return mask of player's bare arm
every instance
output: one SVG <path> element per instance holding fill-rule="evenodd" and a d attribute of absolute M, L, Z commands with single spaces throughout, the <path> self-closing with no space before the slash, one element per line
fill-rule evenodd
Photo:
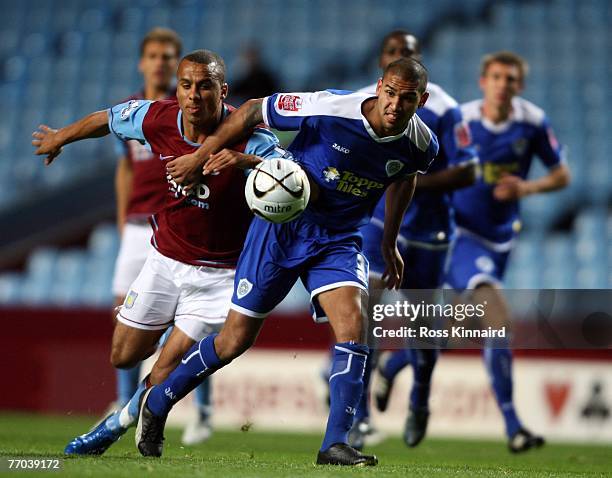
<path fill-rule="evenodd" d="M 33 138 L 32 145 L 37 148 L 34 154 L 46 156 L 45 161 L 45 165 L 49 165 L 60 153 L 62 147 L 73 142 L 89 138 L 95 138 L 104 136 L 110 133 L 108 122 L 108 114 L 106 110 L 90 113 L 89 115 L 71 124 L 58 130 L 53 129 L 45 125 L 40 125 L 38 129 L 32 133 Z"/>
<path fill-rule="evenodd" d="M 508 175 L 502 176 L 493 190 L 494 198 L 500 201 L 516 201 L 528 195 L 550 192 L 565 188 L 571 182 L 571 175 L 569 169 L 565 164 L 561 164 L 542 177 L 532 180 L 524 180 L 518 176 L 514 175 Z"/>
<path fill-rule="evenodd" d="M 195 153 L 179 157 L 168 163 L 167 168 L 168 172 L 176 182 L 188 188 L 194 177 L 198 176 L 200 171 L 207 161 L 212 160 L 211 155 L 218 152 L 225 147 L 238 142 L 246 138 L 254 127 L 263 121 L 262 110 L 262 99 L 253 99 L 248 101 L 230 115 L 212 135 L 208 136 L 202 145 Z M 214 169 L 208 165 L 206 169 L 207 173 L 218 171 L 219 165 L 223 163 L 223 168 L 227 167 L 233 163 L 222 162 L 219 156 L 213 164 Z M 253 167 L 245 164 L 242 167 Z M 243 163 L 234 158 L 236 162 Z"/>
<path fill-rule="evenodd" d="M 385 283 L 385 287 L 389 289 L 396 289 L 400 287 L 402 281 L 404 264 L 397 247 L 397 239 L 404 215 L 412 199 L 417 181 L 415 174 L 393 183 L 387 188 L 386 193 L 384 228 L 382 243 L 381 245 L 383 258 L 385 262 L 386 268 L 383 274 L 382 278 Z"/>
<path fill-rule="evenodd" d="M 470 186 L 476 181 L 478 170 L 477 164 L 471 162 L 451 167 L 438 172 L 422 175 L 418 179 L 416 185 L 416 189 L 438 192 L 447 192 Z"/>

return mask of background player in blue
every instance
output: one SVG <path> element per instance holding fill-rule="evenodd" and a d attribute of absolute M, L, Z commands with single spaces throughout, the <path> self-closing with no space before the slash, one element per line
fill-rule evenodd
<path fill-rule="evenodd" d="M 499 52 L 485 56 L 482 63 L 480 81 L 483 98 L 462 105 L 462 111 L 481 161 L 483 174 L 473 186 L 455 192 L 453 197 L 458 233 L 449 256 L 446 282 L 458 291 L 473 290 L 473 300 L 478 303 L 488 302 L 486 319 L 490 322 L 507 323 L 511 315 L 499 290 L 513 241 L 520 228 L 518 200 L 528 195 L 558 190 L 568 185 L 570 178 L 569 170 L 562 160 L 559 145 L 544 113 L 541 109 L 517 95 L 522 91 L 528 66 L 521 57 L 510 52 Z M 484 358 L 496 399 L 504 417 L 510 451 L 518 452 L 542 445 L 544 439 L 533 435 L 523 427 L 516 413 L 512 398 L 512 355 L 505 342 L 492 342 L 484 351 Z M 526 179 L 534 154 L 549 168 L 549 173 L 534 180 Z"/>
<path fill-rule="evenodd" d="M 402 285 L 402 289 L 436 289 L 442 285 L 445 259 L 454 230 L 450 191 L 471 185 L 475 181 L 478 161 L 475 151 L 470 145 L 469 131 L 456 101 L 439 86 L 429 81 L 427 88 L 429 95 L 427 103 L 417 110 L 417 114 L 438 137 L 441 151 L 427 173 L 418 178 L 414 197 L 404 217 L 399 236 L 399 247 L 406 271 Z M 424 350 L 408 348 L 384 355 L 379 366 L 380 375 L 376 392 L 376 404 L 381 411 L 385 411 L 395 375 L 408 364 L 413 363 L 414 379 L 410 399 L 409 411 L 404 433 L 404 440 L 410 446 L 416 446 L 424 436 L 429 414 L 428 400 L 431 377 L 437 356 L 435 349 Z M 380 252 L 385 206 L 383 199 L 376 207 L 372 220 L 361 231 L 364 238 L 364 253 L 368 259 L 370 267 L 369 283 L 370 289 L 370 304 L 379 303 L 384 285 L 381 279 L 385 266 Z M 369 380 L 372 369 L 376 366 L 375 354 L 371 352 L 364 376 L 364 391 L 356 413 L 355 422 L 349 436 L 351 445 L 359 449 L 363 447 L 365 441 L 375 445 L 377 435 L 369 422 Z M 405 30 L 395 30 L 385 36 L 381 45 L 379 64 L 382 70 L 390 63 L 400 58 L 420 58 L 421 53 L 418 39 Z M 359 90 L 369 94 L 376 94 L 376 83 Z"/>
<path fill-rule="evenodd" d="M 361 237 L 357 229 L 369 221 L 374 206 L 387 188 L 386 218 L 382 247 L 386 265 L 385 278 L 387 287 L 399 287 L 403 272 L 403 264 L 397 248 L 397 236 L 403 215 L 413 193 L 416 172 L 424 172 L 439 150 L 435 136 L 414 113 L 427 100 L 425 68 L 417 61 L 402 59 L 389 65 L 378 85 L 379 96 L 333 91 L 310 93 L 275 94 L 264 99 L 250 100 L 231 116 L 197 151 L 170 164 L 169 173 L 180 183 L 204 164 L 204 175 L 238 163 L 216 156 L 207 163 L 210 154 L 239 139 L 251 128 L 263 120 L 268 126 L 283 130 L 300 130 L 289 150 L 306 171 L 319 195 L 296 220 L 285 224 L 273 224 L 256 217 L 252 222 L 238 266 L 231 309 L 224 327 L 218 335 L 202 341 L 186 354 L 182 362 L 161 385 L 150 389 L 142 402 L 136 439 L 143 454 L 161 454 L 165 420 L 170 408 L 202 379 L 225 365 L 249 348 L 256 338 L 266 316 L 286 295 L 299 277 L 310 292 L 318 312 L 329 320 L 336 338 L 330 385 L 331 405 L 325 436 L 317 458 L 318 464 L 376 465 L 377 457 L 364 455 L 347 445 L 347 437 L 362 390 L 362 379 L 368 348 L 364 343 L 366 323 L 361 303 L 367 288 L 367 261 L 361 252 Z"/>

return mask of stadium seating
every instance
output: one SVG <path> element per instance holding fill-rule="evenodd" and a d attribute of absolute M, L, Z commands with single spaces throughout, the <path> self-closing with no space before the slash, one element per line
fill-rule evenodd
<path fill-rule="evenodd" d="M 4 3 L 0 23 L 0 96 L 8 113 L 0 124 L 0 209 L 12 207 L 31 195 L 32 183 L 40 190 L 60 187 L 115 161 L 110 141 L 91 141 L 69 146 L 64 157 L 48 170 L 31 154 L 30 133 L 40 122 L 56 126 L 122 99 L 140 86 L 135 60 L 141 36 L 154 25 L 169 25 L 182 34 L 186 50 L 203 47 L 215 50 L 227 58 L 230 82 L 237 67 L 238 52 L 247 44 L 257 40 L 266 61 L 280 79 L 284 89 L 308 89 L 316 87 L 354 88 L 371 83 L 378 73 L 374 59 L 381 35 L 393 28 L 404 26 L 429 39 L 423 56 L 433 79 L 462 102 L 478 96 L 477 78 L 480 55 L 495 49 L 512 49 L 524 55 L 532 65 L 525 96 L 544 108 L 566 150 L 574 181 L 566 191 L 527 199 L 523 207 L 525 230 L 514 253 L 508 277 L 510 287 L 609 287 L 612 283 L 612 218 L 608 211 L 612 190 L 610 163 L 612 138 L 607 131 L 612 100 L 609 82 L 612 48 L 611 11 L 608 0 L 559 0 L 522 2 L 473 0 L 458 2 L 447 0 L 384 1 L 354 0 L 349 15 L 342 0 L 263 0 L 255 3 L 248 0 L 136 0 L 126 4 L 120 0 L 28 0 Z M 118 240 L 112 226 L 103 225 L 92 234 L 87 251 L 38 250 L 31 255 L 24 273 L 0 275 L 0 303 L 19 302 L 66 304 L 110 304 L 110 278 Z M 550 233 L 551 228 L 563 218 L 576 213 L 573 231 Z M 532 173 L 539 174 L 544 170 L 538 165 Z M 445 21 L 440 21 L 440 12 L 445 12 Z"/>

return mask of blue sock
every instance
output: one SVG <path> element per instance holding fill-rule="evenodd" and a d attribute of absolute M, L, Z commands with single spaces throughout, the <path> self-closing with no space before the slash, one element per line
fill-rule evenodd
<path fill-rule="evenodd" d="M 360 421 L 368 421 L 370 416 L 370 382 L 373 369 L 375 365 L 375 350 L 371 350 L 367 358 L 363 378 L 363 390 L 357 408 L 354 420 L 355 422 Z"/>
<path fill-rule="evenodd" d="M 414 373 L 414 378 L 410 396 L 410 408 L 414 410 L 428 410 L 428 405 L 430 390 L 431 380 L 438 353 L 435 349 L 411 349 L 407 351 L 411 357 Z"/>
<path fill-rule="evenodd" d="M 392 352 L 390 357 L 385 364 L 381 371 L 385 378 L 390 381 L 393 381 L 398 373 L 409 364 L 411 363 L 411 359 L 410 350 L 406 349 L 400 349 Z"/>
<path fill-rule="evenodd" d="M 138 386 L 140 370 L 140 363 L 138 365 L 130 369 L 116 369 L 117 391 L 117 401 L 120 409 L 127 404 L 135 392 Z"/>
<path fill-rule="evenodd" d="M 214 339 L 219 334 L 212 334 L 193 345 L 185 355 L 175 370 L 160 384 L 153 388 L 147 399 L 147 405 L 153 414 L 159 416 L 166 416 L 174 405 L 191 391 L 207 377 L 229 362 L 222 362 L 217 355 L 214 346 Z"/>
<path fill-rule="evenodd" d="M 351 342 L 339 343 L 335 345 L 331 373 L 329 381 L 330 393 L 330 409 L 325 436 L 320 451 L 325 451 L 332 445 L 336 443 L 347 443 L 347 436 L 353 422 L 357 406 L 363 390 L 363 378 L 366 361 L 370 349 L 365 345 L 359 345 Z"/>
<path fill-rule="evenodd" d="M 212 412 L 211 391 L 211 379 L 213 378 L 209 377 L 202 382 L 195 390 L 195 402 L 198 412 L 200 421 L 204 421 L 208 420 Z"/>
<path fill-rule="evenodd" d="M 506 432 L 509 437 L 513 436 L 522 427 L 515 410 L 512 397 L 513 393 L 512 370 L 512 355 L 510 350 L 506 348 L 484 348 L 483 353 L 484 359 L 496 400 L 505 421 Z"/>

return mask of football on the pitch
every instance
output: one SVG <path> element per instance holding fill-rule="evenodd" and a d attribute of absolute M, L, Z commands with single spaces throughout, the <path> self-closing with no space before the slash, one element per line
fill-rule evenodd
<path fill-rule="evenodd" d="M 275 223 L 284 223 L 294 219 L 307 207 L 310 196 L 310 187 L 307 175 L 297 163 L 291 160 L 278 158 L 262 161 L 248 176 L 245 188 L 245 195 L 248 206 L 255 214 L 268 221 Z"/>

